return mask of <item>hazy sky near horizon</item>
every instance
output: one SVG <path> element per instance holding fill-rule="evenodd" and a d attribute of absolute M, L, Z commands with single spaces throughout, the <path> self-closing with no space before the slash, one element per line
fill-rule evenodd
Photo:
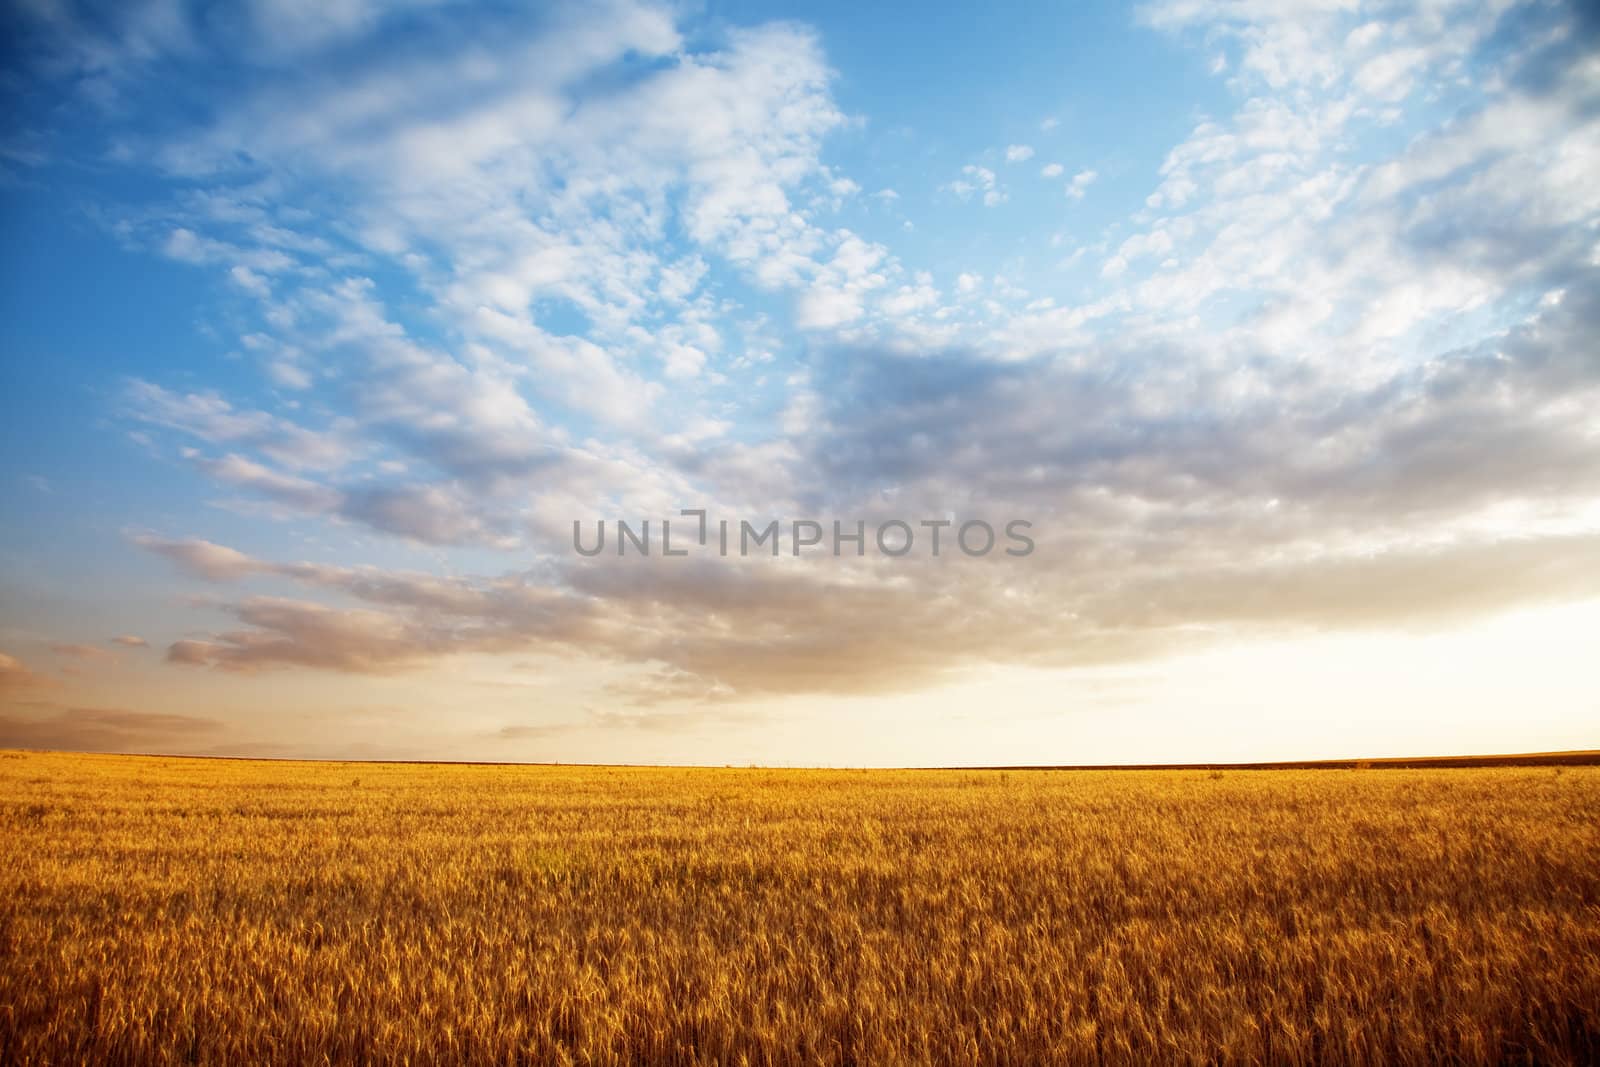
<path fill-rule="evenodd" d="M 486 7 L 426 0 L 94 5 L 28 0 L 7 5 L 0 128 L 0 746 L 292 756 L 841 764 L 1072 763 L 1298 758 L 1600 747 L 1600 22 L 1590 5 L 1556 2 L 1156 0 L 1138 5 L 587 4 Z M 929 553 L 923 527 L 909 556 L 790 554 L 790 522 L 892 520 L 1030 521 L 1031 555 Z M 677 519 L 681 508 L 785 529 L 781 556 L 584 557 L 572 551 L 572 522 Z"/>

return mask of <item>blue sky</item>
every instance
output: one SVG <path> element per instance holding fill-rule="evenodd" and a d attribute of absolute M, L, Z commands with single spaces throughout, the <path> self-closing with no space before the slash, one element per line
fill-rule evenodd
<path fill-rule="evenodd" d="M 1057 5 L 547 5 L 516 9 L 424 2 L 79 5 L 36 0 L 9 8 L 0 150 L 0 485 L 0 743 L 270 754 L 852 763 L 1267 758 L 1592 745 L 1596 707 L 1578 640 L 1597 603 L 1597 263 L 1600 71 L 1586 11 L 1557 2 Z M 733 519 L 1027 518 L 1040 546 L 1028 559 L 581 560 L 570 548 L 573 520 L 661 518 L 698 505 Z M 1536 715 L 1507 707 L 1530 674 L 1544 679 Z M 1434 670 L 1488 646 L 1471 671 Z"/>

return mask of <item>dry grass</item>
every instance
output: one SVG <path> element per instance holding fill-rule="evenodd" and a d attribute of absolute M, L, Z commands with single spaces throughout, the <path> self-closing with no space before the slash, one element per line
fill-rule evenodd
<path fill-rule="evenodd" d="M 0 768 L 0 1063 L 668 1063 L 1600 1063 L 1600 768 L 1197 772 L 820 772 L 277 764 L 5 753 Z"/>

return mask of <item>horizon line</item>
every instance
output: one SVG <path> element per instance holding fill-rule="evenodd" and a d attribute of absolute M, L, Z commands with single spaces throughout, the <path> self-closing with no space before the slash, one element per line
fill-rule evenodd
<path fill-rule="evenodd" d="M 246 762 L 420 766 L 697 770 L 871 771 L 935 772 L 940 771 L 1095 771 L 1234 770 L 1457 769 L 1484 767 L 1600 766 L 1600 748 L 1538 752 L 1231 762 L 1058 764 L 893 765 L 817 765 L 791 766 L 751 763 L 611 763 L 595 762 L 329 758 L 176 753 L 83 751 L 58 749 L 4 748 L 0 753 Z"/>

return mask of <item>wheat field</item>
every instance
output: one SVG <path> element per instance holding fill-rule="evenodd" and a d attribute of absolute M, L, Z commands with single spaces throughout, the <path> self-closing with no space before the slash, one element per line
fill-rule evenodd
<path fill-rule="evenodd" d="M 4 752 L 0 765 L 0 1063 L 1056 1064 L 1600 1063 L 1600 768 L 1086 772 L 808 771 L 283 763 Z"/>

